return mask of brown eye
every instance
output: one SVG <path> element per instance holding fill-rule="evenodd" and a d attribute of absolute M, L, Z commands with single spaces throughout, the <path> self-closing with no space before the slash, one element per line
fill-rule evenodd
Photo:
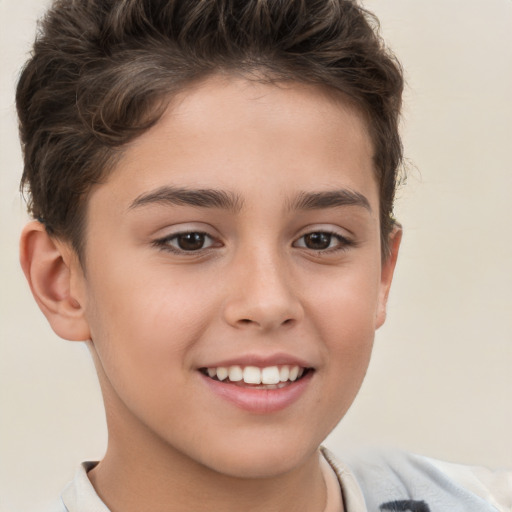
<path fill-rule="evenodd" d="M 354 245 L 354 242 L 335 232 L 323 231 L 314 231 L 306 234 L 296 240 L 293 244 L 294 247 L 320 252 L 327 253 L 335 252 L 345 250 Z"/>
<path fill-rule="evenodd" d="M 324 250 L 329 248 L 333 239 L 333 235 L 329 233 L 321 232 L 314 232 L 316 233 L 311 233 L 304 236 L 304 246 L 310 249 L 317 250 Z"/>
<path fill-rule="evenodd" d="M 206 237 L 205 233 L 194 232 L 189 233 L 178 234 L 175 238 L 176 243 L 181 250 L 188 251 L 196 251 L 204 248 Z"/>
<path fill-rule="evenodd" d="M 184 232 L 176 233 L 153 242 L 153 245 L 163 250 L 174 253 L 181 254 L 186 253 L 199 252 L 215 246 L 219 247 L 219 243 L 206 233 L 190 231 L 188 232 Z"/>

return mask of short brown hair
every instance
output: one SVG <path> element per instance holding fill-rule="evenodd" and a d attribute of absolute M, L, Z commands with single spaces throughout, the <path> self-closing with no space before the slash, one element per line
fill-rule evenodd
<path fill-rule="evenodd" d="M 366 117 L 374 148 L 374 164 L 380 191 L 380 218 L 383 255 L 387 248 L 387 240 L 394 223 L 392 211 L 398 171 L 402 161 L 402 147 L 398 129 L 403 81 L 400 65 L 379 37 L 377 19 L 353 0 L 56 0 L 41 22 L 32 55 L 21 74 L 16 97 L 25 163 L 21 186 L 28 191 L 28 211 L 44 223 L 49 233 L 70 241 L 80 257 L 83 248 L 87 194 L 93 185 L 102 181 L 115 163 L 124 145 L 156 123 L 171 96 L 189 84 L 215 73 L 236 73 L 259 80 L 302 82 L 326 86 L 349 97 Z"/>

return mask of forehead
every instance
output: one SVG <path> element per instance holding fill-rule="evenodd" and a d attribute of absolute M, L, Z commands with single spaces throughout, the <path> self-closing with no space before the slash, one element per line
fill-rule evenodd
<path fill-rule="evenodd" d="M 365 119 L 354 106 L 343 98 L 318 86 L 294 83 L 265 83 L 224 76 L 214 76 L 185 90 L 174 97 L 158 123 L 126 147 L 123 155 L 110 176 L 107 184 L 116 185 L 119 197 L 124 194 L 126 202 L 131 202 L 142 193 L 162 185 L 220 188 L 244 195 L 244 189 L 254 195 L 259 189 L 269 201 L 272 195 L 262 184 L 267 183 L 279 192 L 281 198 L 285 191 L 288 196 L 304 189 L 327 189 L 376 190 L 375 177 L 373 170 L 373 150 Z"/>

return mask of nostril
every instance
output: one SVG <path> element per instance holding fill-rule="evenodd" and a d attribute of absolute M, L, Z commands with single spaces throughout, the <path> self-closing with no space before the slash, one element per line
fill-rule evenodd
<path fill-rule="evenodd" d="M 253 320 L 245 318 L 243 318 L 238 320 L 238 325 L 248 326 L 254 324 L 258 325 L 259 323 Z M 285 320 L 279 325 L 286 326 L 284 325 L 288 326 L 292 324 L 293 324 L 294 320 L 293 318 L 289 318 Z"/>

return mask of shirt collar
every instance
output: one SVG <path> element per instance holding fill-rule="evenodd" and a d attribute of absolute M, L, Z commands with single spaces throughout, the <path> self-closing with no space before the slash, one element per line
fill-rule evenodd
<path fill-rule="evenodd" d="M 88 512 L 111 512 L 97 494 L 88 477 L 87 472 L 94 468 L 98 463 L 96 462 L 83 462 L 79 468 L 73 481 L 69 483 L 63 491 L 61 495 L 62 500 L 68 512 L 83 512 L 85 509 Z M 333 471 L 337 479 L 342 492 L 344 506 L 345 512 L 367 512 L 367 510 L 362 492 L 354 476 L 346 465 L 340 461 L 327 449 L 322 446 L 321 451 L 323 457 Z M 329 485 L 327 482 L 327 488 L 329 489 Z M 331 503 L 336 501 L 331 499 Z"/>

